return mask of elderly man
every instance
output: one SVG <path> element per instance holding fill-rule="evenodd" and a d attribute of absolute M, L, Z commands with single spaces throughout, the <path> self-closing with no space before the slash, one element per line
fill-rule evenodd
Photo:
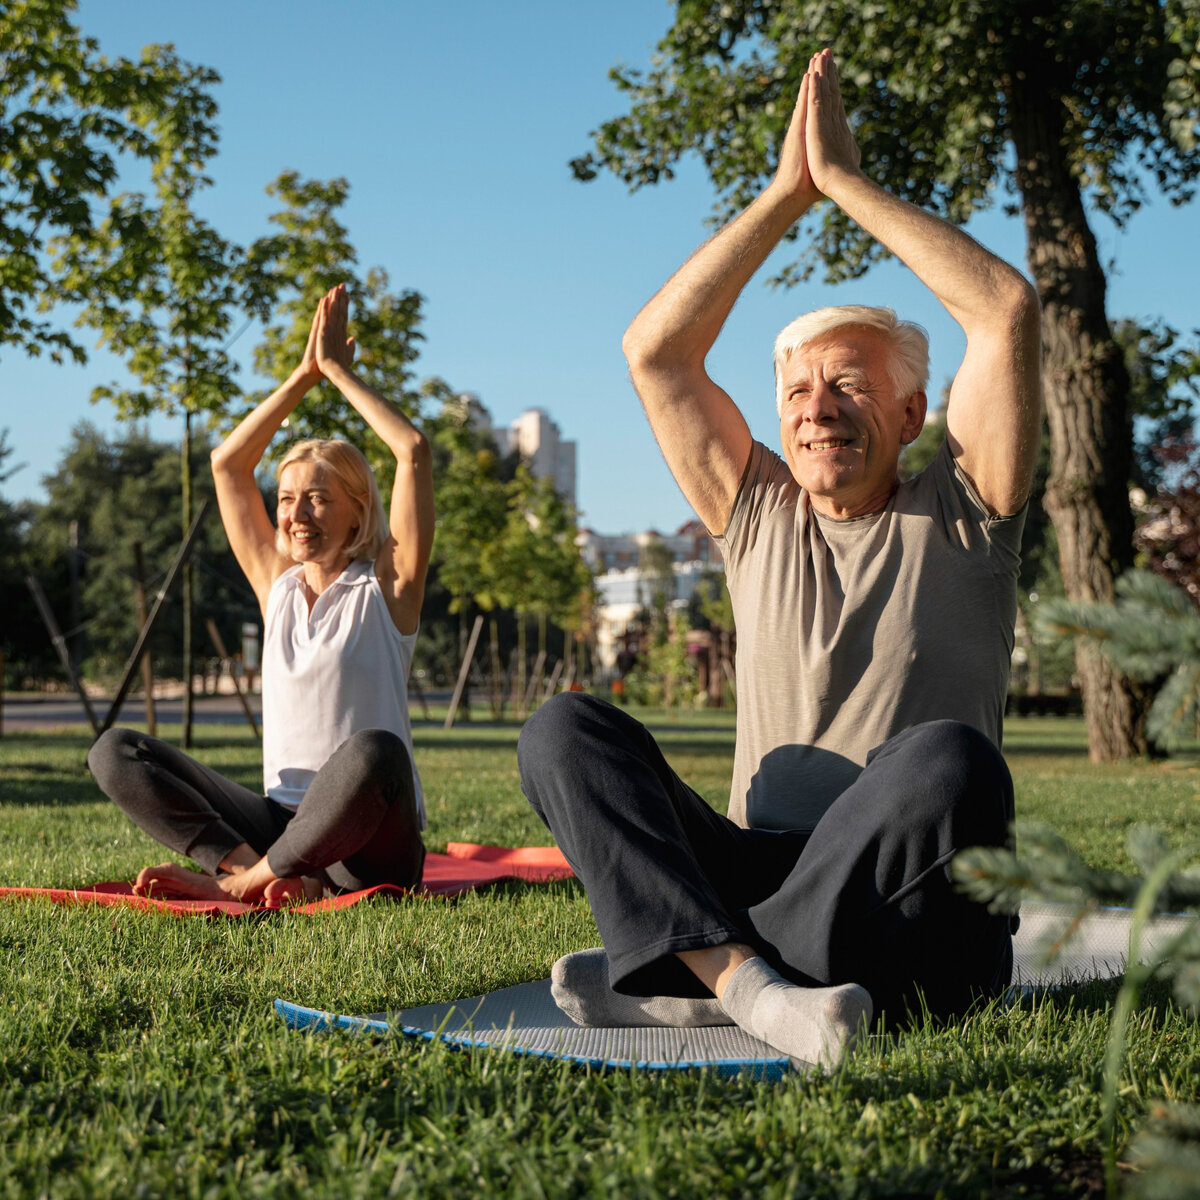
<path fill-rule="evenodd" d="M 882 190 L 862 173 L 829 50 L 810 61 L 772 183 L 741 215 L 692 256 L 635 319 L 623 342 L 636 388 L 675 480 L 722 548 L 738 631 L 738 724 L 729 818 L 716 814 L 671 771 L 647 731 L 625 713 L 590 697 L 560 696 L 528 722 L 519 749 L 523 787 L 586 886 L 605 947 L 560 959 L 553 976 L 556 999 L 581 1024 L 737 1024 L 802 1063 L 835 1063 L 872 1019 L 924 1005 L 945 1015 L 1008 985 L 1012 956 L 1009 924 L 959 895 L 949 875 L 949 861 L 962 846 L 1003 843 L 1012 814 L 1012 783 L 998 748 L 1014 623 L 1020 538 L 1040 418 L 1038 304 L 1025 278 L 957 229 Z M 883 308 L 824 308 L 787 326 L 775 345 L 782 459 L 754 440 L 737 406 L 706 374 L 705 358 L 741 291 L 788 229 L 824 196 L 911 267 L 963 328 L 968 347 L 949 394 L 946 446 L 918 479 L 899 484 L 898 453 L 919 434 L 926 410 L 927 349 L 924 333 Z"/>

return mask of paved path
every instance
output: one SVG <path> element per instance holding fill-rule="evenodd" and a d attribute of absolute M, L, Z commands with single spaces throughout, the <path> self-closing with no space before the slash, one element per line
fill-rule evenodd
<path fill-rule="evenodd" d="M 87 725 L 86 713 L 77 697 L 68 694 L 3 696 L 3 731 L 35 731 L 71 725 Z M 194 700 L 193 718 L 195 724 L 247 724 L 245 715 L 236 695 L 198 696 Z M 182 697 L 155 699 L 156 717 L 160 724 L 179 724 L 182 719 Z M 116 724 L 143 724 L 146 719 L 142 697 L 134 695 L 125 701 Z M 93 711 L 98 721 L 104 722 L 112 697 L 90 697 Z M 426 701 L 431 704 L 446 705 L 451 697 L 448 690 L 440 689 L 426 693 Z M 248 697 L 250 707 L 261 730 L 261 696 L 253 694 Z M 420 723 L 423 711 L 418 696 L 411 694 L 410 702 L 414 723 Z"/>
<path fill-rule="evenodd" d="M 45 730 L 68 725 L 87 724 L 87 717 L 79 700 L 74 696 L 58 695 L 33 697 L 3 697 L 3 731 Z M 196 724 L 246 724 L 246 717 L 235 695 L 234 696 L 198 697 L 194 701 L 193 718 Z M 156 699 L 157 722 L 165 724 L 178 723 L 182 720 L 182 698 Z M 142 697 L 130 697 L 123 705 L 118 719 L 120 723 L 141 724 L 146 719 Z M 98 720 L 104 722 L 112 697 L 90 697 L 92 708 Z M 261 697 L 252 694 L 248 699 L 256 720 L 261 723 Z"/>

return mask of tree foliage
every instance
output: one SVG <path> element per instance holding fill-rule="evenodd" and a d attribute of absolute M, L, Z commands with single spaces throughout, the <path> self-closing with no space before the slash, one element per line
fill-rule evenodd
<path fill-rule="evenodd" d="M 86 675 L 114 675 L 123 665 L 137 638 L 134 543 L 142 543 L 148 595 L 151 601 L 181 542 L 179 447 L 152 439 L 135 426 L 120 438 L 109 439 L 87 423 L 76 425 L 53 473 L 46 478 L 47 500 L 30 515 L 27 559 L 47 591 L 59 619 L 84 664 Z M 196 570 L 196 609 L 203 618 L 214 618 L 228 647 L 238 646 L 242 621 L 260 621 L 257 603 L 234 560 L 214 510 L 202 528 L 192 555 Z M 176 677 L 181 669 L 181 604 L 174 596 L 156 629 L 152 645 L 156 666 Z M 80 626 L 71 628 L 68 583 L 71 524 L 76 524 L 80 568 Z M 200 499 L 212 497 L 211 476 L 198 474 L 197 494 Z M 207 457 L 208 445 L 201 437 L 192 450 L 197 461 Z M 207 654 L 214 653 L 200 633 L 195 649 Z M 50 641 L 40 626 L 37 644 Z"/>
<path fill-rule="evenodd" d="M 551 478 L 534 476 L 527 466 L 520 464 L 508 486 L 506 500 L 507 512 L 497 571 L 507 581 L 504 588 L 510 607 L 553 620 L 562 627 L 578 628 L 581 620 L 580 604 L 592 577 L 575 542 L 579 530 L 571 506 L 558 494 Z"/>
<path fill-rule="evenodd" d="M 158 153 L 150 117 L 165 117 L 179 106 L 178 76 L 169 50 L 149 46 L 138 61 L 102 57 L 96 40 L 84 36 L 70 20 L 76 0 L 0 0 L 0 348 L 8 344 L 35 356 L 46 350 L 54 361 L 86 361 L 85 349 L 48 319 L 38 316 L 60 298 L 59 283 L 46 252 L 50 240 L 64 236 L 84 245 L 96 234 L 96 209 L 114 184 L 122 156 L 148 160 Z"/>
<path fill-rule="evenodd" d="M 345 283 L 352 303 L 352 328 L 357 347 L 355 370 L 367 383 L 412 418 L 418 417 L 422 395 L 413 385 L 412 366 L 419 353 L 422 296 L 414 290 L 391 291 L 387 271 L 375 266 L 362 275 L 357 270 L 357 253 L 338 214 L 350 194 L 346 179 L 306 180 L 290 170 L 277 177 L 266 190 L 283 204 L 269 219 L 277 230 L 253 244 L 250 258 L 274 279 L 277 295 L 273 313 L 253 356 L 256 372 L 280 384 L 303 357 L 316 304 L 334 285 Z M 360 416 L 324 381 L 289 421 L 289 431 L 296 437 L 342 437 L 360 447 L 378 468 L 391 461 L 385 449 Z M 391 481 L 392 468 L 379 471 L 381 480 Z M 256 403 L 266 392 L 251 399 Z"/>
<path fill-rule="evenodd" d="M 1199 166 L 1195 155 L 1200 108 L 1200 6 L 1193 0 L 1068 0 L 1039 6 L 1020 0 L 935 0 L 919 9 L 893 2 L 863 4 L 820 0 L 682 0 L 650 70 L 615 67 L 609 75 L 629 101 L 630 113 L 606 122 L 593 134 L 594 148 L 571 163 L 577 178 L 590 179 L 601 169 L 613 172 L 633 189 L 673 177 L 675 165 L 687 152 L 698 152 L 719 194 L 715 217 L 724 222 L 749 203 L 767 182 L 810 55 L 825 44 L 837 52 L 846 105 L 867 171 L 905 199 L 959 223 L 1014 192 L 1011 153 L 1014 117 L 1035 86 L 1046 89 L 1062 123 L 1061 142 L 1071 172 L 1097 208 L 1123 223 L 1147 198 L 1147 177 L 1179 201 L 1189 198 Z M 790 231 L 803 244 L 799 257 L 780 274 L 784 283 L 804 279 L 819 262 L 831 282 L 858 276 L 887 252 L 832 205 L 822 210 L 818 229 Z"/>
<path fill-rule="evenodd" d="M 25 583 L 25 577 L 30 567 L 29 552 L 30 542 L 29 529 L 34 507 L 29 501 L 14 504 L 0 496 L 0 596 L 4 596 L 4 618 L 0 626 L 0 652 L 3 656 L 4 669 L 0 687 L 44 677 L 57 661 Z M 8 442 L 7 430 L 0 430 L 0 486 L 24 465 L 8 464 L 13 449 Z"/>
<path fill-rule="evenodd" d="M 506 590 L 496 566 L 496 554 L 503 538 L 507 517 L 507 482 L 512 477 L 491 438 L 471 425 L 467 400 L 454 395 L 445 385 L 439 385 L 440 411 L 425 425 L 434 453 L 434 481 L 437 518 L 432 564 L 438 579 L 450 594 L 450 613 L 464 613 L 472 607 L 487 612 L 506 604 Z"/>
<path fill-rule="evenodd" d="M 1074 637 L 1093 643 L 1123 673 L 1148 685 L 1155 698 L 1149 709 L 1147 727 L 1151 739 L 1168 749 L 1194 741 L 1200 728 L 1200 614 L 1187 592 L 1149 570 L 1134 570 L 1118 580 L 1116 599 L 1110 603 L 1052 600 L 1037 607 L 1037 624 L 1042 635 L 1052 638 Z"/>
<path fill-rule="evenodd" d="M 1120 227 L 1155 189 L 1178 204 L 1191 198 L 1200 165 L 1196 139 L 1200 126 L 1200 0 L 937 0 L 918 9 L 892 0 L 681 0 L 650 70 L 616 69 L 611 76 L 629 101 L 629 112 L 597 129 L 592 150 L 571 164 L 580 179 L 610 169 L 634 189 L 669 177 L 683 154 L 699 154 L 718 193 L 717 216 L 724 220 L 749 202 L 767 181 L 811 52 L 830 44 L 838 56 L 846 105 L 867 173 L 901 197 L 960 224 L 1000 199 L 1025 222 L 1029 267 L 1041 301 L 1051 459 L 1045 491 L 1067 594 L 1079 600 L 1111 601 L 1116 579 L 1133 565 L 1133 522 L 1127 494 L 1131 468 L 1130 377 L 1105 311 L 1106 280 L 1088 213 L 1104 213 Z M 1118 758 L 1146 748 L 1138 691 L 1086 648 L 1078 656 L 1092 758 Z M 789 233 L 803 248 L 777 275 L 784 284 L 806 278 L 818 263 L 831 283 L 858 276 L 887 252 L 834 206 L 825 205 Z"/>
<path fill-rule="evenodd" d="M 173 102 L 166 112 L 133 99 L 130 118 L 153 138 L 152 195 L 127 191 L 114 199 L 100 225 L 82 236 L 70 234 L 52 243 L 63 275 L 62 296 L 83 306 L 77 323 L 98 330 L 100 342 L 126 362 L 139 387 L 108 386 L 95 388 L 91 399 L 112 401 L 120 417 L 140 418 L 158 410 L 170 414 L 222 413 L 238 390 L 227 344 L 239 314 L 264 316 L 270 296 L 269 281 L 239 247 L 223 238 L 194 212 L 196 196 L 210 183 L 205 168 L 217 149 L 216 105 L 210 90 L 220 79 L 213 71 L 181 61 L 169 47 L 154 48 L 161 76 L 170 81 Z"/>
<path fill-rule="evenodd" d="M 1135 423 L 1134 466 L 1131 481 L 1149 491 L 1171 487 L 1173 479 L 1186 464 L 1179 452 L 1186 449 L 1200 395 L 1200 330 L 1193 331 L 1190 339 L 1183 339 L 1179 332 L 1161 320 L 1145 324 L 1124 318 L 1113 325 L 1114 338 L 1122 350 L 1130 382 L 1130 411 Z"/>
<path fill-rule="evenodd" d="M 1151 569 L 1187 593 L 1195 607 L 1200 611 L 1200 448 L 1191 437 L 1165 443 L 1156 448 L 1160 467 L 1170 477 L 1147 502 L 1136 535 L 1137 549 Z"/>

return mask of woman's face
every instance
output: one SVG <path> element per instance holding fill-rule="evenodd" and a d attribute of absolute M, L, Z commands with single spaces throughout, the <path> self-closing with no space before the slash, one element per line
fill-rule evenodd
<path fill-rule="evenodd" d="M 358 513 L 352 498 L 334 474 L 322 462 L 296 461 L 285 466 L 279 481 L 277 515 L 280 549 L 301 564 L 314 563 L 329 568 L 344 566 L 349 556 L 344 552 L 358 531 Z"/>

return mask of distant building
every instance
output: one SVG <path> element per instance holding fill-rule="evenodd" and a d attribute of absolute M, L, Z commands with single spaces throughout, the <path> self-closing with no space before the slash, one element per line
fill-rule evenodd
<path fill-rule="evenodd" d="M 460 393 L 456 400 L 462 418 L 473 431 L 489 434 L 502 456 L 517 452 L 535 477 L 551 479 L 559 495 L 574 508 L 577 504 L 576 465 L 577 459 L 577 442 L 562 438 L 560 429 L 544 410 L 537 408 L 528 409 L 503 428 L 494 425 L 490 413 L 474 393 Z"/>
<path fill-rule="evenodd" d="M 577 539 L 584 561 L 598 573 L 622 570 L 640 565 L 646 547 L 652 542 L 661 541 L 670 552 L 672 561 L 677 564 L 696 563 L 714 565 L 723 570 L 723 562 L 710 534 L 700 521 L 694 519 L 682 525 L 673 535 L 664 535 L 653 529 L 637 534 L 603 535 L 588 528 L 581 529 Z"/>
<path fill-rule="evenodd" d="M 507 430 L 495 429 L 493 435 L 502 453 L 518 452 L 535 477 L 552 479 L 556 490 L 572 507 L 576 507 L 576 442 L 562 438 L 560 429 L 543 409 L 535 408 L 525 411 L 511 422 Z"/>
<path fill-rule="evenodd" d="M 668 601 L 675 606 L 685 606 L 696 591 L 701 579 L 715 570 L 723 573 L 723 562 L 713 540 L 701 522 L 692 519 L 670 536 L 652 530 L 637 534 L 603 535 L 587 528 L 580 531 L 577 541 L 584 559 L 597 574 L 596 582 L 600 597 L 595 613 L 598 663 L 604 672 L 611 674 L 619 671 L 621 655 L 636 652 L 642 611 L 650 604 L 652 591 L 660 580 L 643 566 L 645 549 L 653 542 L 662 542 L 671 553 L 674 593 Z"/>

